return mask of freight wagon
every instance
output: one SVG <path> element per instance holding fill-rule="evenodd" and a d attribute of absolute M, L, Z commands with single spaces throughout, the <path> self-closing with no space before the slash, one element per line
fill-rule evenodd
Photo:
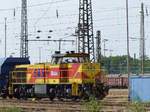
<path fill-rule="evenodd" d="M 5 91 L 7 91 L 9 78 L 9 74 L 13 69 L 14 71 L 14 69 L 16 65 L 25 64 L 30 64 L 29 58 L 21 58 L 13 57 L 10 57 L 6 58 L 0 58 L 0 96 L 6 97 L 4 94 Z"/>
<path fill-rule="evenodd" d="M 106 83 L 109 87 L 110 88 L 128 88 L 128 77 L 126 76 L 112 75 L 114 76 L 108 75 L 107 74 Z"/>

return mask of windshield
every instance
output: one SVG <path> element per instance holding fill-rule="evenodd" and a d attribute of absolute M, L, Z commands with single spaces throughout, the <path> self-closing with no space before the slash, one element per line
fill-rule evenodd
<path fill-rule="evenodd" d="M 86 57 L 53 57 L 52 60 L 52 64 L 56 64 L 67 63 L 83 63 L 88 62 L 88 58 Z"/>

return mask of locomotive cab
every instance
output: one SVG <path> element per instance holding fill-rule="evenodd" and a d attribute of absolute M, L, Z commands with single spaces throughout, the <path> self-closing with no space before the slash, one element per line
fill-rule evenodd
<path fill-rule="evenodd" d="M 51 64 L 58 64 L 73 63 L 85 63 L 89 62 L 89 55 L 85 53 L 76 53 L 72 51 L 73 52 L 66 52 L 66 54 L 60 54 L 60 52 L 56 52 L 54 53 L 56 54 L 52 55 L 52 59 Z"/>

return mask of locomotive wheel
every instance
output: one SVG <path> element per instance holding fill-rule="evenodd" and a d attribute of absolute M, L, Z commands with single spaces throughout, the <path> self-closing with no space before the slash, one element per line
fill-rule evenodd
<path fill-rule="evenodd" d="M 53 93 L 49 94 L 49 98 L 52 102 L 54 100 L 55 96 L 55 95 L 56 94 Z"/>
<path fill-rule="evenodd" d="M 23 100 L 27 100 L 29 99 L 25 96 L 24 95 Z"/>
<path fill-rule="evenodd" d="M 52 102 L 54 99 L 54 97 L 49 97 L 49 98 Z"/>
<path fill-rule="evenodd" d="M 42 99 L 41 97 L 36 97 L 35 95 L 35 99 L 38 100 L 38 101 Z"/>
<path fill-rule="evenodd" d="M 13 95 L 10 95 L 8 96 L 10 100 L 11 99 L 13 98 Z"/>
<path fill-rule="evenodd" d="M 90 96 L 89 97 L 88 91 L 85 91 L 83 94 L 82 98 L 84 99 L 82 100 L 89 100 Z"/>
<path fill-rule="evenodd" d="M 78 101 L 80 99 L 79 96 L 72 96 L 72 101 Z"/>
<path fill-rule="evenodd" d="M 49 97 L 52 102 L 55 97 L 55 91 L 52 87 L 49 91 Z"/>
<path fill-rule="evenodd" d="M 19 100 L 20 99 L 20 95 L 18 95 L 15 97 Z"/>
<path fill-rule="evenodd" d="M 3 94 L 5 95 L 2 95 L 2 98 L 5 99 L 7 98 L 7 95 Z"/>

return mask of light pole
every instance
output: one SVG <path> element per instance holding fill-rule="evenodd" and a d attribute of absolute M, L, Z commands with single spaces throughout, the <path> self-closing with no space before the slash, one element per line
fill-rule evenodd
<path fill-rule="evenodd" d="M 62 39 L 60 37 L 59 42 L 59 50 L 61 53 L 61 41 Z"/>
<path fill-rule="evenodd" d="M 7 18 L 5 18 L 5 57 L 7 57 Z"/>
<path fill-rule="evenodd" d="M 78 28 L 76 28 L 75 33 L 70 36 L 72 36 L 76 38 L 75 43 L 76 47 L 75 45 L 76 49 L 76 52 L 78 52 Z"/>
<path fill-rule="evenodd" d="M 110 54 L 110 58 L 112 56 L 112 52 L 115 51 L 111 49 L 109 50 Z"/>
<path fill-rule="evenodd" d="M 106 41 L 107 43 L 108 39 L 103 39 L 104 45 L 104 58 L 105 56 L 105 51 L 107 51 L 106 46 Z"/>
<path fill-rule="evenodd" d="M 39 63 L 41 63 L 41 59 L 42 55 L 41 57 L 41 51 L 42 47 L 39 47 Z"/>
<path fill-rule="evenodd" d="M 110 57 L 110 66 L 109 73 L 113 72 L 112 71 L 112 52 L 115 50 L 109 49 L 110 54 L 109 59 Z"/>

